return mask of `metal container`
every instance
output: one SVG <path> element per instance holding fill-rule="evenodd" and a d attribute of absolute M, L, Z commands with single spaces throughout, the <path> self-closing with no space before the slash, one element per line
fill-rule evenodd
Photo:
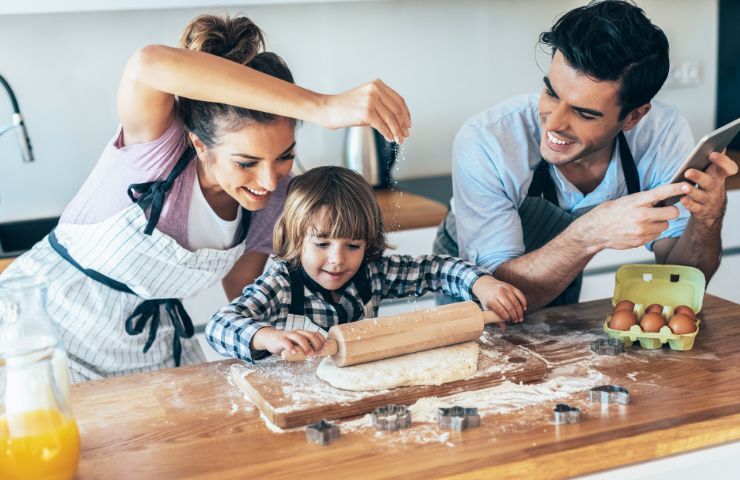
<path fill-rule="evenodd" d="M 344 166 L 357 172 L 374 188 L 388 188 L 392 185 L 391 169 L 396 160 L 397 147 L 395 143 L 387 142 L 379 132 L 368 126 L 355 126 L 347 129 L 345 137 L 344 160 Z"/>

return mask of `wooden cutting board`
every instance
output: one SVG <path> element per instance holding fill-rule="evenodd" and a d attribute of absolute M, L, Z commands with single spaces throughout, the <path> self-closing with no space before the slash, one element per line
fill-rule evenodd
<path fill-rule="evenodd" d="M 255 365 L 237 364 L 232 366 L 231 379 L 272 423 L 282 428 L 291 428 L 312 424 L 324 419 L 331 420 L 362 415 L 370 412 L 377 407 L 392 404 L 410 405 L 422 397 L 443 396 L 495 386 L 505 381 L 529 383 L 541 381 L 547 373 L 546 362 L 525 348 L 510 343 L 485 331 L 479 340 L 481 349 L 478 362 L 478 371 L 471 378 L 435 386 L 402 387 L 390 390 L 366 392 L 356 392 L 336 389 L 314 375 L 320 360 L 301 362 L 283 362 L 277 356 Z"/>

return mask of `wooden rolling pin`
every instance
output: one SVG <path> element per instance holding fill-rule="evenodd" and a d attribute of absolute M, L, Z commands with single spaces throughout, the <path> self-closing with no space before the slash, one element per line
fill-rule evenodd
<path fill-rule="evenodd" d="M 329 331 L 326 344 L 319 355 L 331 355 L 337 366 L 348 366 L 459 343 L 475 340 L 482 334 L 485 324 L 504 322 L 499 316 L 490 311 L 482 311 L 474 301 L 467 301 L 398 315 L 368 319 L 332 326 Z M 284 349 L 282 359 L 289 361 L 305 360 L 305 354 L 297 348 L 294 355 Z"/>

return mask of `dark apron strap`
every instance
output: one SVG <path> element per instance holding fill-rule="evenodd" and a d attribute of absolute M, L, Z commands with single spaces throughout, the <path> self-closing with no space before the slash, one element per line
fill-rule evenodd
<path fill-rule="evenodd" d="M 621 163 L 626 183 L 628 194 L 640 193 L 641 189 L 637 168 L 624 134 L 621 130 L 618 136 L 618 141 Z"/>
<path fill-rule="evenodd" d="M 291 303 L 288 310 L 288 314 L 299 315 L 305 315 L 305 284 L 304 273 L 301 268 L 289 268 L 291 295 Z M 362 302 L 362 311 L 364 314 L 364 305 L 368 303 L 372 297 L 372 289 L 367 266 L 364 261 L 360 268 L 350 281 L 353 282 L 357 289 Z M 334 306 L 339 309 L 344 309 L 341 305 Z M 342 315 L 340 314 L 340 319 L 339 323 L 346 323 L 341 320 Z M 331 294 L 327 291 L 325 295 Z M 351 319 L 346 320 L 351 322 Z"/>
<path fill-rule="evenodd" d="M 302 271 L 297 268 L 290 268 L 289 271 L 290 277 L 291 299 L 291 303 L 289 307 L 288 314 L 305 316 L 305 294 L 304 290 L 305 286 Z"/>

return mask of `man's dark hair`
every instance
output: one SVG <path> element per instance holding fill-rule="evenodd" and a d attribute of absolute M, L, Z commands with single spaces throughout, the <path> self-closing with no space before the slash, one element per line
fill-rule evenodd
<path fill-rule="evenodd" d="M 597 80 L 621 80 L 620 97 L 620 120 L 634 109 L 648 102 L 657 94 L 667 77 L 669 69 L 669 44 L 664 32 L 649 20 L 642 9 L 627 1 L 613 0 L 592 1 L 587 5 L 570 11 L 557 20 L 551 30 L 540 35 L 540 43 L 550 47 L 552 56 L 559 50 L 571 67 Z"/>

